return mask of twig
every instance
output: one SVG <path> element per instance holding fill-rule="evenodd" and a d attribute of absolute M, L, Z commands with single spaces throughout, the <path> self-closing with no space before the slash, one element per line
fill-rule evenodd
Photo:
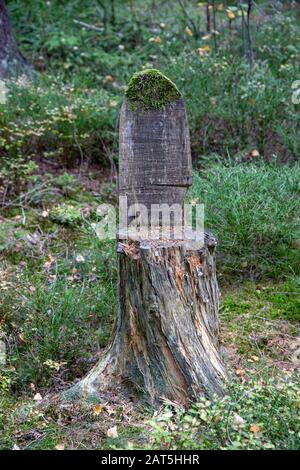
<path fill-rule="evenodd" d="M 178 2 L 185 16 L 190 23 L 191 26 L 193 30 L 194 34 L 195 37 L 199 37 L 199 32 L 197 27 L 195 23 L 186 10 L 185 6 L 182 0 L 178 0 Z"/>
<path fill-rule="evenodd" d="M 94 25 L 89 24 L 75 19 L 73 19 L 73 21 L 74 23 L 84 27 L 88 29 L 90 29 L 99 32 L 103 32 L 104 28 L 98 27 Z"/>
<path fill-rule="evenodd" d="M 6 205 L 5 204 L 6 196 L 7 194 L 9 185 L 6 185 L 4 192 L 3 191 L 2 206 Z"/>
<path fill-rule="evenodd" d="M 25 225 L 26 223 L 26 215 L 24 210 L 23 205 L 21 205 L 22 217 L 22 225 Z"/>
<path fill-rule="evenodd" d="M 82 148 L 78 140 L 77 135 L 77 131 L 76 127 L 74 127 L 73 132 L 74 140 L 77 147 L 79 151 L 80 155 L 80 163 L 79 174 L 81 174 L 83 164 L 84 160 L 84 156 Z"/>
<path fill-rule="evenodd" d="M 111 168 L 111 173 L 110 177 L 112 181 L 116 176 L 117 174 L 117 170 L 116 165 L 113 159 L 112 152 L 108 149 L 103 141 L 102 140 L 102 144 L 105 151 L 105 153 L 109 160 Z"/>

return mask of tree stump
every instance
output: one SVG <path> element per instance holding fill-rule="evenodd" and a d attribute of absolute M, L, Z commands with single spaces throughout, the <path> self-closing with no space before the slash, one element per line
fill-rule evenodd
<path fill-rule="evenodd" d="M 119 308 L 111 342 L 102 359 L 73 391 L 77 393 L 89 395 L 105 394 L 129 383 L 146 392 L 152 403 L 160 402 L 164 398 L 184 404 L 201 394 L 211 395 L 222 393 L 226 372 L 220 353 L 218 312 L 219 296 L 215 262 L 216 238 L 207 232 L 202 247 L 191 245 L 184 237 L 154 238 L 144 236 L 145 230 L 135 240 L 119 232 L 118 254 L 119 276 Z M 120 119 L 120 139 L 119 194 L 127 197 L 129 204 L 142 203 L 148 208 L 164 203 L 182 205 L 187 188 L 191 183 L 191 163 L 188 127 L 184 103 L 175 85 L 155 69 L 135 74 L 129 85 Z M 129 214 L 126 222 L 135 217 Z"/>

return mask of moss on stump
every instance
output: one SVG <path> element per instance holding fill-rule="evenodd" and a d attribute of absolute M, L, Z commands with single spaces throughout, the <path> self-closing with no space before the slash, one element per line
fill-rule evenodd
<path fill-rule="evenodd" d="M 134 110 L 141 109 L 147 110 L 152 109 L 160 110 L 166 105 L 171 102 L 180 99 L 181 95 L 175 84 L 158 70 L 154 69 L 148 69 L 135 73 L 130 80 L 126 93 L 125 93 L 130 109 Z"/>

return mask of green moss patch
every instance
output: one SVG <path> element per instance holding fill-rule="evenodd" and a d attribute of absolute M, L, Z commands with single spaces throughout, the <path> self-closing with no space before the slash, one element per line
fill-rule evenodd
<path fill-rule="evenodd" d="M 158 70 L 154 69 L 148 69 L 136 73 L 132 76 L 125 94 L 131 109 L 145 109 L 143 110 L 154 109 L 159 110 L 169 103 L 179 99 L 181 95 L 175 84 Z"/>

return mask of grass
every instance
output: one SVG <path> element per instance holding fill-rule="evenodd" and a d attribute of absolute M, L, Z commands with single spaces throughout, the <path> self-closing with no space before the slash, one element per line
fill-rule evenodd
<path fill-rule="evenodd" d="M 249 282 L 244 284 L 242 289 L 233 290 L 232 294 L 226 293 L 226 299 L 223 305 L 224 310 L 230 312 L 233 310 L 238 314 L 250 313 L 254 305 L 256 309 L 262 309 L 267 318 L 272 319 L 276 319 L 280 318 L 288 320 L 290 322 L 299 322 L 300 318 L 300 281 L 299 277 L 295 277 L 283 282 L 278 282 L 274 285 L 271 283 L 262 285 Z"/>
<path fill-rule="evenodd" d="M 52 383 L 69 381 L 83 374 L 89 367 L 99 348 L 103 347 L 108 340 L 116 306 L 115 293 L 115 259 L 112 246 L 99 245 L 95 242 L 94 247 L 89 246 L 88 252 L 80 245 L 57 257 L 53 252 L 31 267 L 18 267 L 10 281 L 14 286 L 15 294 L 12 299 L 10 289 L 2 298 L 2 320 L 5 320 L 5 331 L 9 354 L 8 365 L 16 372 L 13 374 L 14 386 L 17 390 L 26 390 L 29 384 L 33 382 L 40 387 L 47 387 Z"/>
<path fill-rule="evenodd" d="M 194 184 L 189 194 L 191 200 L 205 204 L 205 213 L 206 227 L 214 232 L 220 240 L 220 271 L 225 274 L 237 274 L 255 279 L 264 276 L 276 278 L 298 273 L 300 267 L 299 244 L 300 235 L 299 216 L 299 188 L 300 168 L 298 163 L 291 167 L 285 166 L 269 165 L 262 163 L 243 165 L 230 162 L 226 164 L 211 165 L 201 172 L 194 174 Z"/>

